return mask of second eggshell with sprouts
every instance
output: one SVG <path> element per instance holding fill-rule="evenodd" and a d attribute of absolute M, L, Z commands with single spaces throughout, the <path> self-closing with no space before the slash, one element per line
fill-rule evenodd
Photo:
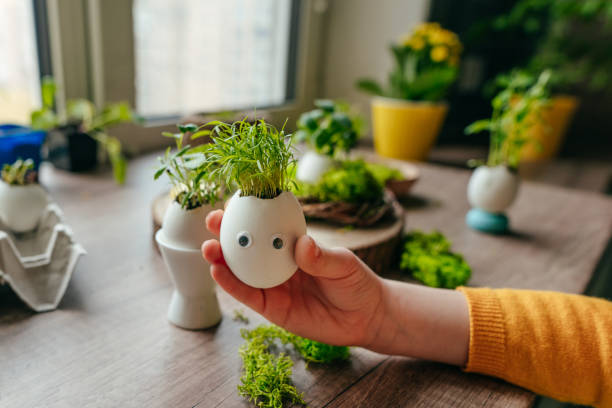
<path fill-rule="evenodd" d="M 248 285 L 257 288 L 268 288 L 280 285 L 289 279 L 298 269 L 294 259 L 294 250 L 297 239 L 306 233 L 306 223 L 301 206 L 295 196 L 289 192 L 283 192 L 275 198 L 263 199 L 251 196 L 241 196 L 238 191 L 229 201 L 222 220 L 220 232 L 220 241 L 224 257 L 228 266 L 239 279 Z"/>

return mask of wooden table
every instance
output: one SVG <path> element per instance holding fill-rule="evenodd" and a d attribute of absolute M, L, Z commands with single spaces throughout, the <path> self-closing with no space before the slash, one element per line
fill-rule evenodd
<path fill-rule="evenodd" d="M 151 246 L 150 200 L 166 188 L 162 183 L 153 183 L 154 156 L 147 156 L 131 162 L 127 186 L 117 188 L 108 175 L 76 175 L 44 168 L 40 178 L 64 210 L 78 240 L 89 252 L 80 262 L 58 311 L 36 315 L 28 310 L 7 288 L 0 289 L 0 407 L 231 407 L 249 406 L 235 391 L 242 367 L 237 350 L 242 341 L 238 334 L 243 325 L 232 320 L 233 309 L 245 310 L 252 327 L 263 320 L 219 290 L 224 319 L 218 327 L 203 332 L 184 331 L 169 324 L 165 317 L 172 285 L 161 260 Z M 519 199 L 509 213 L 515 233 L 503 238 L 476 233 L 465 226 L 464 217 L 468 207 L 465 196 L 469 172 L 422 164 L 422 176 L 407 207 L 407 229 L 439 229 L 452 239 L 456 250 L 463 253 L 473 268 L 472 285 L 557 290 L 578 293 L 584 290 L 610 236 L 612 224 L 612 200 L 602 196 L 528 183 L 523 184 Z M 499 380 L 462 373 L 458 368 L 405 358 L 390 357 L 355 348 L 350 363 L 330 368 L 295 364 L 294 381 L 312 407 L 394 407 L 398 406 L 449 407 L 525 407 L 534 403 L 534 394 Z"/>

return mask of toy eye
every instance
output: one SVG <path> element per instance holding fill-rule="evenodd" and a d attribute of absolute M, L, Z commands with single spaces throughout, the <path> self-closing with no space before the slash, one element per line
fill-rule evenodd
<path fill-rule="evenodd" d="M 245 231 L 244 231 L 237 233 L 237 241 L 240 246 L 244 248 L 248 248 L 252 243 L 252 238 L 249 232 Z"/>
<path fill-rule="evenodd" d="M 279 250 L 283 248 L 284 246 L 284 241 L 281 234 L 276 234 L 272 236 L 272 245 L 274 248 Z"/>

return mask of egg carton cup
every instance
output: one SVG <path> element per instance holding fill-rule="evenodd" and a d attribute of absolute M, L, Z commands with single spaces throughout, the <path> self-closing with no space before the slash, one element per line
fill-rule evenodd
<path fill-rule="evenodd" d="M 62 211 L 56 204 L 50 203 L 46 208 L 36 230 L 26 233 L 15 233 L 11 231 L 0 221 L 0 283 L 7 283 L 23 302 L 35 311 L 40 312 L 54 310 L 62 299 L 73 271 L 80 256 L 86 253 L 82 246 L 74 241 L 72 230 L 64 223 Z"/>

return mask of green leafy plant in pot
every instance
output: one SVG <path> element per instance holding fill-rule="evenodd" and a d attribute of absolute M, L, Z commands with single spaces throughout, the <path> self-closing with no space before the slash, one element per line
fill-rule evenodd
<path fill-rule="evenodd" d="M 359 137 L 363 123 L 358 116 L 350 113 L 350 108 L 348 104 L 329 100 L 317 100 L 315 103 L 316 109 L 302 114 L 297 122 L 296 141 L 305 142 L 309 149 L 300 159 L 297 167 L 296 178 L 304 182 L 314 183 L 318 181 L 322 174 L 334 166 L 338 160 L 344 158 L 349 151 L 355 146 Z"/>
<path fill-rule="evenodd" d="M 375 96 L 372 102 L 372 113 L 374 144 L 377 152 L 383 156 L 408 160 L 425 160 L 435 140 L 447 113 L 448 105 L 442 101 L 457 77 L 462 46 L 456 34 L 441 27 L 436 23 L 425 23 L 418 26 L 401 41 L 390 46 L 395 64 L 389 76 L 389 85 L 385 88 L 372 79 L 361 79 L 356 84 L 359 89 Z"/>
<path fill-rule="evenodd" d="M 156 233 L 155 238 L 175 286 L 168 311 L 168 319 L 177 326 L 188 329 L 200 329 L 213 326 L 220 321 L 221 315 L 213 281 L 209 273 L 209 264 L 202 258 L 200 249 L 203 242 L 214 237 L 208 231 L 205 224 L 206 217 L 209 212 L 219 207 L 220 186 L 210 175 L 211 168 L 202 149 L 183 145 L 183 137 L 198 137 L 197 126 L 192 124 L 178 126 L 180 132 L 174 133 L 164 132 L 164 136 L 174 138 L 176 145 L 176 150 L 167 149 L 165 155 L 160 158 L 160 166 L 154 176 L 156 180 L 165 175 L 172 186 L 173 199 L 165 214 L 161 229 Z"/>
<path fill-rule="evenodd" d="M 486 131 L 490 132 L 490 147 L 487 162 L 472 160 L 469 165 L 477 166 L 468 185 L 468 200 L 473 207 L 467 215 L 466 221 L 471 227 L 485 232 L 502 233 L 508 230 L 508 219 L 504 212 L 514 201 L 518 193 L 519 181 L 517 170 L 521 157 L 521 150 L 529 143 L 533 143 L 529 136 L 530 129 L 541 121 L 541 112 L 549 102 L 549 81 L 551 77 L 551 71 L 543 71 L 531 86 L 525 89 L 525 81 L 530 81 L 530 77 L 519 71 L 515 71 L 504 89 L 494 97 L 492 102 L 493 112 L 491 118 L 477 121 L 466 128 L 466 133 L 470 134 Z"/>
<path fill-rule="evenodd" d="M 120 141 L 108 134 L 108 128 L 123 123 L 133 122 L 138 119 L 126 102 L 106 105 L 102 110 L 98 110 L 93 103 L 85 99 L 74 99 L 67 102 L 65 111 L 61 116 L 54 111 L 56 86 L 52 78 L 47 77 L 42 80 L 41 88 L 43 105 L 41 109 L 31 112 L 31 127 L 48 131 L 46 145 L 48 160 L 61 169 L 78 172 L 91 170 L 98 165 L 98 147 L 104 148 L 112 167 L 115 180 L 121 185 L 125 182 L 127 163 L 123 155 Z"/>
<path fill-rule="evenodd" d="M 282 284 L 296 272 L 297 266 L 294 260 L 294 247 L 298 238 L 306 233 L 306 222 L 299 202 L 289 190 L 292 183 L 291 175 L 295 165 L 291 136 L 262 120 L 251 124 L 244 120 L 232 123 L 212 122 L 206 125 L 213 126 L 211 136 L 212 142 L 206 151 L 207 158 L 215 169 L 211 171 L 228 185 L 236 186 L 238 190 L 228 201 L 220 230 L 220 242 L 226 262 L 237 277 L 251 287 L 268 288 Z"/>
<path fill-rule="evenodd" d="M 5 226 L 14 232 L 21 233 L 27 232 L 35 229 L 38 225 L 43 212 L 48 202 L 47 195 L 40 185 L 36 181 L 36 175 L 33 171 L 34 164 L 32 160 L 29 159 L 25 160 L 18 160 L 12 164 L 5 164 L 1 170 L 0 191 L 0 218 Z"/>

